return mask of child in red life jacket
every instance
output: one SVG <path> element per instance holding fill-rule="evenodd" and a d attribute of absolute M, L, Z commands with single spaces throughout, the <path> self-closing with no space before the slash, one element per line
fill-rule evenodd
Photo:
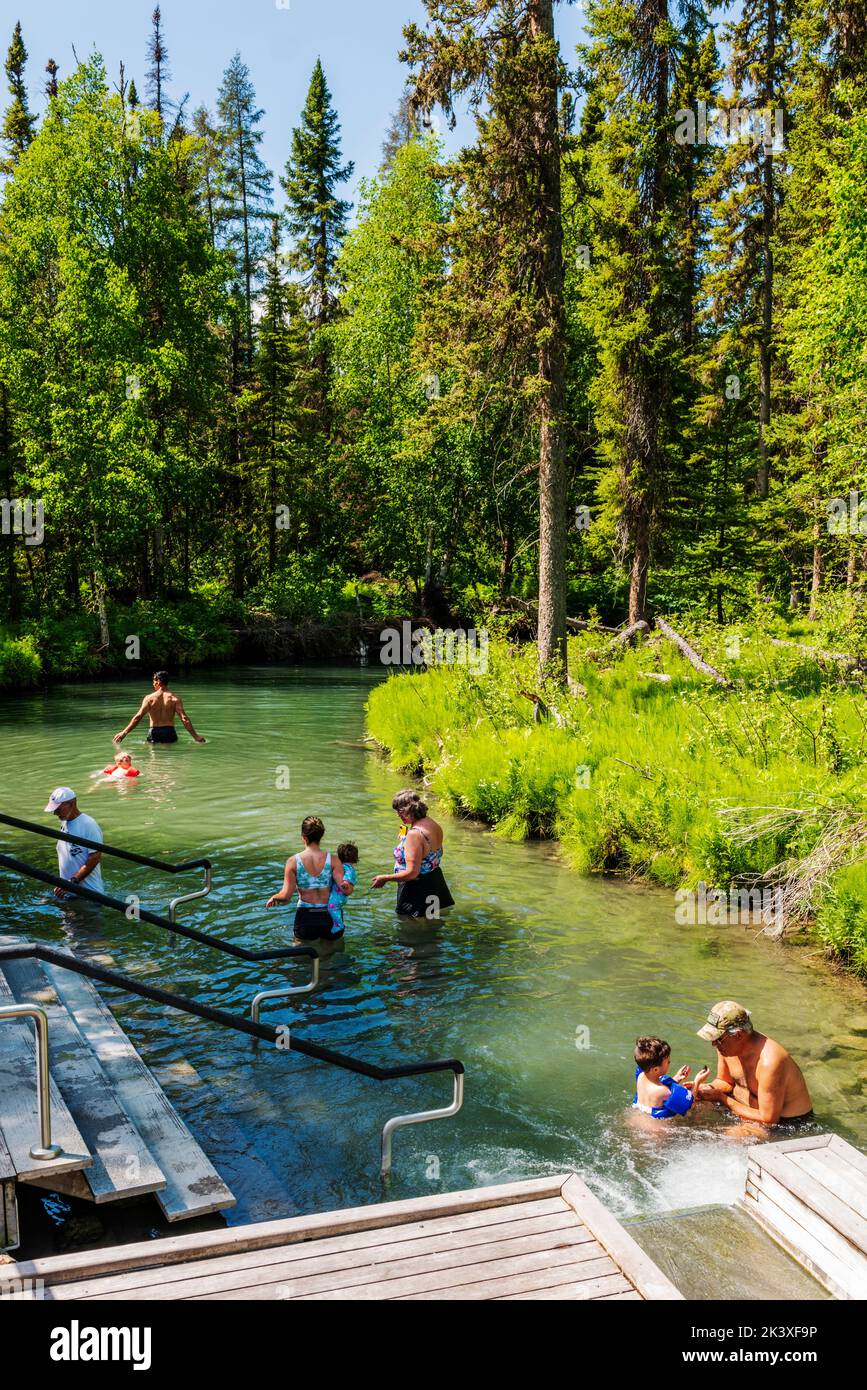
<path fill-rule="evenodd" d="M 127 752 L 118 751 L 113 764 L 103 769 L 104 775 L 114 780 L 120 780 L 124 778 L 136 778 L 141 775 L 140 771 L 133 767 L 131 755 Z"/>

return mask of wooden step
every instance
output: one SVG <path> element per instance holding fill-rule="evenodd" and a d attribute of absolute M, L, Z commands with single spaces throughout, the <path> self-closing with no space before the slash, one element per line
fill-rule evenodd
<path fill-rule="evenodd" d="M 836 1135 L 822 1133 L 753 1147 L 748 1150 L 749 1164 L 743 1208 L 766 1229 L 838 1299 L 867 1299 L 867 1156 Z"/>
<path fill-rule="evenodd" d="M 28 1020 L 0 1021 L 0 1129 L 11 1164 L 19 1182 L 88 1168 L 93 1161 L 85 1143 L 54 1080 L 50 1079 L 51 1141 L 61 1146 L 61 1156 L 50 1161 L 34 1159 L 30 1152 L 31 1147 L 40 1143 L 37 1090 L 35 1024 Z M 0 1007 L 17 1003 L 4 977 L 0 976 Z"/>
<path fill-rule="evenodd" d="M 57 994 L 93 1050 L 125 1112 L 129 1116 L 166 1179 L 166 1188 L 154 1193 L 168 1221 L 173 1222 L 201 1216 L 233 1206 L 236 1200 L 176 1111 L 89 979 L 61 967 L 46 964 L 44 970 Z"/>
<path fill-rule="evenodd" d="M 160 1190 L 166 1187 L 166 1178 L 148 1150 L 138 1130 L 126 1114 L 92 1050 L 36 960 L 8 961 L 1 973 L 17 1001 L 37 1004 L 45 1010 L 49 1021 L 49 1052 L 51 1073 L 93 1156 L 93 1164 L 78 1179 L 86 1185 L 83 1195 L 98 1204 L 131 1198 Z"/>
<path fill-rule="evenodd" d="M 5 1251 L 17 1248 L 19 1241 L 19 1232 L 15 1178 L 15 1168 L 1 1132 L 0 1133 L 0 1250 Z"/>

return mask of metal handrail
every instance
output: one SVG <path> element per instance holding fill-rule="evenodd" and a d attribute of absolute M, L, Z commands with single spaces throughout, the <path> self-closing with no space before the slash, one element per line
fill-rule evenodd
<path fill-rule="evenodd" d="M 172 899 L 169 904 L 167 911 L 167 918 L 172 924 L 176 924 L 176 913 L 179 906 L 209 896 L 212 885 L 212 874 L 211 865 L 207 864 L 204 868 L 204 884 L 201 890 Z"/>
<path fill-rule="evenodd" d="M 177 874 L 202 869 L 204 874 L 204 887 L 197 892 L 173 899 L 169 905 L 168 914 L 170 920 L 174 920 L 177 907 L 184 903 L 207 896 L 212 888 L 212 863 L 206 858 L 174 864 L 145 856 L 52 828 L 43 826 L 0 813 L 0 823 L 49 838 L 79 845 L 92 850 L 166 873 Z"/>
<path fill-rule="evenodd" d="M 319 959 L 312 947 L 296 946 L 268 950 L 252 951 L 159 915 L 137 905 L 135 909 L 136 919 L 188 938 L 216 950 L 252 962 L 297 958 Z M 53 887 L 59 887 L 66 893 L 91 901 L 127 916 L 130 910 L 130 903 L 61 878 L 9 856 L 0 854 L 0 867 L 5 867 Z"/>
<path fill-rule="evenodd" d="M 320 973 L 320 961 L 318 954 L 314 960 L 311 980 L 306 986 L 266 991 L 261 992 L 254 997 L 251 1004 L 251 1019 L 255 1022 L 259 1022 L 262 1004 L 275 1000 L 284 1000 L 291 997 L 305 995 L 313 992 L 319 983 Z"/>
<path fill-rule="evenodd" d="M 402 1116 L 387 1122 L 382 1134 L 382 1175 L 387 1175 L 391 1165 L 391 1133 L 399 1126 L 450 1116 L 457 1113 L 463 1101 L 464 1064 L 456 1059 L 410 1064 L 391 1068 L 382 1068 L 299 1038 L 285 1029 L 254 1021 L 128 978 L 115 971 L 83 961 L 67 952 L 33 943 L 23 943 L 16 945 L 0 946 L 0 969 L 5 960 L 33 959 L 61 967 L 111 986 L 259 1039 L 271 1042 L 281 1051 L 297 1051 L 303 1055 L 380 1082 L 450 1071 L 455 1075 L 455 1090 L 453 1104 L 444 1110 L 420 1112 L 415 1116 Z"/>
<path fill-rule="evenodd" d="M 462 1107 L 464 1095 L 464 1071 L 454 1073 L 454 1088 L 452 1104 L 444 1108 L 395 1117 L 387 1122 L 383 1128 L 381 1139 L 381 1174 L 384 1178 L 392 1169 L 392 1136 L 397 1129 L 408 1126 L 452 1117 L 458 1113 Z"/>
<path fill-rule="evenodd" d="M 34 1160 L 51 1161 L 59 1157 L 63 1150 L 51 1140 L 51 1122 L 48 1053 L 48 1019 L 44 1010 L 36 1006 L 24 1004 L 14 1004 L 0 1007 L 0 1021 L 27 1018 L 32 1018 L 36 1029 L 37 1099 L 41 1145 L 31 1145 L 30 1154 Z"/>
<path fill-rule="evenodd" d="M 179 934 L 211 948 L 233 956 L 253 962 L 299 958 L 313 960 L 312 976 L 309 985 L 298 991 L 302 993 L 312 992 L 319 980 L 319 957 L 311 946 L 297 946 L 265 951 L 251 951 L 179 923 L 173 918 L 164 918 L 139 906 L 135 908 L 136 920 L 145 921 L 173 934 Z M 64 891 L 127 915 L 129 911 L 129 903 L 60 878 L 8 856 L 0 855 L 0 867 L 9 868 L 54 887 L 60 887 Z"/>

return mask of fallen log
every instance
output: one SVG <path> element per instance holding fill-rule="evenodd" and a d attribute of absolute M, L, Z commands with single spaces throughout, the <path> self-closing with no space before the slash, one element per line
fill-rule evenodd
<path fill-rule="evenodd" d="M 649 624 L 642 619 L 637 622 L 632 624 L 620 633 L 611 644 L 612 649 L 625 645 L 633 640 L 639 633 L 649 632 Z"/>
<path fill-rule="evenodd" d="M 867 669 L 867 662 L 860 658 L 855 658 L 847 654 L 831 652 L 785 639 L 771 639 L 771 644 L 779 648 L 793 648 L 817 660 L 821 660 L 844 665 L 853 670 L 862 670 Z"/>
<path fill-rule="evenodd" d="M 499 600 L 497 606 L 499 610 L 504 609 L 519 612 L 538 622 L 538 604 L 510 596 Z M 614 634 L 618 629 L 582 619 L 567 617 L 566 622 L 567 629 L 572 632 L 597 631 Z"/>
<path fill-rule="evenodd" d="M 700 673 L 707 676 L 724 688 L 732 688 L 732 682 L 725 676 L 701 657 L 699 653 L 662 618 L 656 618 L 655 623 L 659 631 L 675 645 L 690 665 Z"/>
<path fill-rule="evenodd" d="M 670 683 L 672 679 L 671 675 L 665 673 L 649 672 L 640 673 L 644 678 L 656 681 L 662 683 Z"/>

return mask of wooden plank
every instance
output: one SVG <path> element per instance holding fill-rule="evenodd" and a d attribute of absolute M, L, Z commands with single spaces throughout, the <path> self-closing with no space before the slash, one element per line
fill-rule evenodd
<path fill-rule="evenodd" d="M 622 1300 L 643 1301 L 640 1296 L 620 1273 L 599 1277 L 591 1281 L 555 1286 L 548 1286 L 531 1291 L 497 1295 L 497 1301 L 617 1301 Z"/>
<path fill-rule="evenodd" d="M 524 1237 L 583 1229 L 586 1240 L 593 1240 L 586 1228 L 577 1228 L 573 1212 L 563 1203 L 555 1214 L 455 1229 L 448 1223 L 462 1218 L 447 1218 L 441 1222 L 422 1223 L 297 1244 L 268 1248 L 149 1271 L 120 1273 L 57 1286 L 53 1296 L 60 1299 L 83 1299 L 157 1284 L 168 1290 L 188 1279 L 225 1274 L 239 1276 L 249 1271 L 280 1269 L 283 1277 L 303 1279 L 328 1267 L 337 1269 L 388 1262 L 490 1243 L 495 1240 L 504 1243 Z M 526 1206 L 496 1210 L 503 1219 L 511 1210 L 524 1211 Z"/>
<path fill-rule="evenodd" d="M 480 1213 L 496 1208 L 546 1200 L 553 1204 L 546 1211 L 562 1209 L 563 1201 L 560 1194 L 564 1179 L 560 1176 L 373 1205 L 261 1223 L 219 1231 L 191 1234 L 96 1251 L 30 1260 L 20 1267 L 21 1276 L 40 1278 L 53 1285 L 101 1273 L 148 1268 L 229 1253 L 317 1239 L 327 1236 L 397 1226 L 406 1222 Z M 0 1290 L 4 1273 L 0 1267 Z"/>
<path fill-rule="evenodd" d="M 429 1294 L 447 1290 L 457 1290 L 458 1298 L 493 1297 L 493 1284 L 518 1276 L 528 1276 L 568 1266 L 573 1281 L 580 1281 L 579 1266 L 583 1264 L 588 1278 L 596 1274 L 618 1273 L 617 1267 L 601 1249 L 593 1260 L 586 1260 L 587 1253 L 593 1249 L 585 1244 L 572 1248 L 548 1250 L 433 1270 L 420 1270 L 414 1274 L 382 1279 L 380 1270 L 373 1282 L 342 1285 L 294 1296 L 292 1302 L 341 1301 L 350 1298 L 367 1301 L 379 1301 L 397 1299 L 409 1294 Z M 486 1286 L 484 1291 L 474 1287 L 482 1284 Z M 261 1288 L 252 1295 L 263 1296 Z"/>
<path fill-rule="evenodd" d="M 17 1203 L 16 1186 L 14 1179 L 0 1181 L 0 1250 L 6 1251 L 18 1248 L 20 1240 Z"/>
<path fill-rule="evenodd" d="M 760 1162 L 762 1156 L 768 1153 L 781 1154 L 828 1147 L 832 1139 L 830 1134 L 825 1133 L 818 1135 L 804 1135 L 796 1138 L 751 1146 L 747 1151 L 750 1158 L 754 1158 Z"/>
<path fill-rule="evenodd" d="M 828 1256 L 847 1268 L 856 1276 L 867 1277 L 867 1259 L 834 1227 L 793 1194 L 787 1185 L 778 1182 L 766 1169 L 757 1176 L 750 1173 L 747 1184 L 756 1193 L 763 1193 L 779 1208 L 798 1224 L 816 1260 L 820 1250 L 827 1251 Z"/>
<path fill-rule="evenodd" d="M 36 1004 L 45 1009 L 49 1022 L 49 1052 L 51 1073 L 76 1123 L 93 1158 L 93 1165 L 84 1173 L 90 1199 L 98 1204 L 152 1192 L 166 1187 L 166 1178 L 155 1162 L 134 1125 L 124 1112 L 94 1053 L 36 961 L 21 960 L 7 963 L 4 972 L 8 986 L 17 1001 Z M 52 1181 L 40 1175 L 38 1186 Z"/>
<path fill-rule="evenodd" d="M 765 1193 L 749 1184 L 744 1199 L 744 1208 L 758 1224 L 821 1284 L 839 1299 L 867 1296 L 867 1292 L 851 1294 L 852 1271 L 840 1263 L 824 1248 L 817 1245 L 806 1231 Z"/>
<path fill-rule="evenodd" d="M 1 1130 L 0 1131 L 0 1181 L 14 1180 L 16 1175 L 15 1168 L 10 1155 Z M 2 1116 L 0 1116 L 0 1123 L 2 1123 Z"/>
<path fill-rule="evenodd" d="M 683 1296 L 610 1212 L 602 1204 L 579 1177 L 573 1173 L 564 1184 L 562 1190 L 563 1197 L 570 1203 L 580 1220 L 585 1223 L 616 1262 L 632 1285 L 647 1300 L 683 1300 Z"/>
<path fill-rule="evenodd" d="M 61 1157 L 50 1161 L 32 1159 L 30 1148 L 40 1143 L 36 1074 L 36 1057 L 35 1024 L 29 1020 L 0 1022 L 0 1126 L 9 1158 L 19 1181 L 25 1181 L 32 1176 L 44 1177 L 90 1166 L 92 1160 L 85 1143 L 53 1079 L 49 1081 L 52 1142 L 61 1145 Z M 14 996 L 0 971 L 0 1005 L 15 1004 Z"/>
<path fill-rule="evenodd" d="M 840 1199 L 859 1216 L 867 1218 L 867 1174 L 863 1174 L 829 1146 L 821 1152 L 811 1151 L 789 1154 L 788 1161 Z"/>
<path fill-rule="evenodd" d="M 523 1299 L 538 1301 L 552 1301 L 558 1298 L 561 1289 L 563 1301 L 590 1301 L 598 1299 L 607 1291 L 630 1289 L 629 1285 L 610 1260 L 605 1256 L 594 1270 L 584 1266 L 589 1277 L 576 1280 L 570 1268 L 536 1271 L 454 1288 L 439 1289 L 433 1292 L 407 1296 L 397 1301 L 509 1301 Z M 610 1272 L 606 1273 L 603 1264 Z"/>
<path fill-rule="evenodd" d="M 401 1249 L 399 1259 L 376 1249 L 331 1255 L 318 1259 L 314 1248 L 310 1260 L 287 1267 L 279 1259 L 247 1268 L 233 1261 L 225 1272 L 213 1272 L 208 1261 L 186 1269 L 186 1277 L 167 1286 L 155 1277 L 145 1293 L 141 1280 L 136 1293 L 155 1300 L 246 1296 L 284 1300 L 300 1299 L 339 1290 L 349 1298 L 355 1289 L 393 1282 L 411 1285 L 417 1277 L 442 1271 L 455 1275 L 466 1265 L 479 1266 L 534 1257 L 559 1262 L 570 1255 L 578 1263 L 604 1253 L 592 1240 L 588 1241 L 584 1229 L 573 1224 L 571 1230 L 538 1233 L 503 1241 L 498 1237 L 488 1243 L 417 1252 L 413 1242 L 408 1253 Z M 127 1288 L 111 1294 L 103 1292 L 98 1281 L 90 1297 L 101 1300 L 127 1297 Z"/>
<path fill-rule="evenodd" d="M 837 1135 L 831 1135 L 829 1147 L 831 1151 L 845 1159 L 847 1163 L 854 1167 L 861 1173 L 867 1175 L 867 1156 Z"/>
<path fill-rule="evenodd" d="M 235 1205 L 235 1199 L 114 1018 L 111 1012 L 88 979 L 48 963 L 44 968 L 56 992 L 92 1048 L 118 1098 L 166 1180 L 165 1188 L 154 1193 L 167 1219 L 172 1222 L 220 1211 Z"/>
<path fill-rule="evenodd" d="M 769 1174 L 797 1197 L 808 1207 L 822 1217 L 834 1229 L 840 1232 L 858 1250 L 867 1253 L 867 1219 L 859 1215 L 826 1188 L 819 1186 L 809 1178 L 786 1156 L 774 1155 L 770 1145 L 763 1158 L 759 1160 L 762 1171 Z"/>

